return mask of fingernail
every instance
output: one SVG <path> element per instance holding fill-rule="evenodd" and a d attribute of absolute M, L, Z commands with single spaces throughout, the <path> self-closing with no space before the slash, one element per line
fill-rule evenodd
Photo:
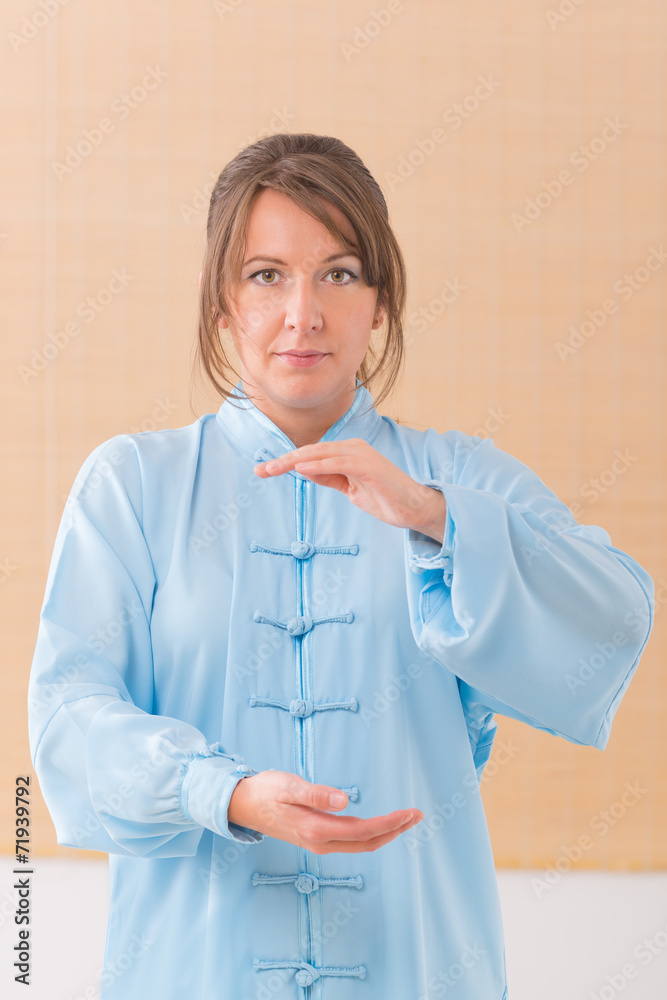
<path fill-rule="evenodd" d="M 345 805 L 346 800 L 346 796 L 342 793 L 338 792 L 334 792 L 329 795 L 329 804 L 336 807 Z"/>
<path fill-rule="evenodd" d="M 278 466 L 278 462 L 274 460 L 273 460 L 266 463 L 265 468 L 268 471 L 274 471 Z"/>

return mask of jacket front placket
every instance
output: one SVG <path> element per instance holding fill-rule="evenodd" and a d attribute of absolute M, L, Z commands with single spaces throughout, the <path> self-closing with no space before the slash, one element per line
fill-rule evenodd
<path fill-rule="evenodd" d="M 297 535 L 288 548 L 275 548 L 252 541 L 248 548 L 255 557 L 294 559 L 297 605 L 292 616 L 282 620 L 268 617 L 259 606 L 252 617 L 257 624 L 285 630 L 294 639 L 295 679 L 296 692 L 293 698 L 286 693 L 284 700 L 265 699 L 253 694 L 248 701 L 251 708 L 291 713 L 294 721 L 295 759 L 296 774 L 311 782 L 316 782 L 312 764 L 313 725 L 317 713 L 325 711 L 358 711 L 358 702 L 353 693 L 343 702 L 314 702 L 312 691 L 312 674 L 307 637 L 311 630 L 325 623 L 335 623 L 343 627 L 354 622 L 354 614 L 351 610 L 343 614 L 313 616 L 308 610 L 313 608 L 311 575 L 308 571 L 310 560 L 335 555 L 358 555 L 358 544 L 344 544 L 333 547 L 319 546 L 307 540 L 313 503 L 314 484 L 294 473 L 294 495 Z M 317 855 L 298 847 L 298 871 L 281 874 L 254 871 L 251 884 L 260 891 L 271 891 L 271 887 L 280 884 L 292 884 L 299 897 L 299 947 L 302 960 L 254 958 L 255 971 L 293 969 L 301 1000 L 312 996 L 311 986 L 323 976 L 365 977 L 366 969 L 363 965 L 348 967 L 322 965 L 322 933 L 312 932 L 320 923 L 314 894 L 342 887 L 362 889 L 365 881 L 360 873 L 353 872 L 347 877 L 325 878 L 308 869 L 318 866 Z M 358 787 L 341 787 L 353 802 L 358 796 Z M 266 449 L 259 449 L 256 456 L 258 462 L 273 457 Z"/>

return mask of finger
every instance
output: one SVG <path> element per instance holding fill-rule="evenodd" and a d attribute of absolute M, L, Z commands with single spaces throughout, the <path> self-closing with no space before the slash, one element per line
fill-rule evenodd
<path fill-rule="evenodd" d="M 265 462 L 260 463 L 253 468 L 259 474 L 264 473 L 268 475 L 279 474 L 293 467 L 296 462 L 316 460 L 324 457 L 345 456 L 352 457 L 359 454 L 359 445 L 366 446 L 367 442 L 357 439 L 346 439 L 342 441 L 319 442 L 304 446 Z"/>
<path fill-rule="evenodd" d="M 265 463 L 261 463 L 253 467 L 253 472 L 257 475 L 263 478 L 268 478 L 271 474 L 266 471 L 265 467 Z"/>
<path fill-rule="evenodd" d="M 302 460 L 297 458 L 292 464 L 298 470 L 303 467 L 325 473 L 340 474 L 362 478 L 362 472 L 368 473 L 368 463 L 363 461 L 362 456 L 339 454 L 332 456 Z"/>
<path fill-rule="evenodd" d="M 284 454 L 281 458 L 296 461 L 315 459 L 340 455 L 346 455 L 350 456 L 359 454 L 359 451 L 369 447 L 365 441 L 358 439 L 343 439 L 334 441 L 322 441 L 302 446 Z"/>
<path fill-rule="evenodd" d="M 400 830 L 405 824 L 423 819 L 423 815 L 420 811 L 412 809 L 397 811 L 388 815 L 365 819 L 357 817 L 343 816 L 334 817 L 325 813 L 313 814 L 312 810 L 302 816 L 301 821 L 297 820 L 297 824 L 303 836 L 313 843 L 325 843 L 334 840 L 350 842 L 368 842 L 378 837 Z"/>
<path fill-rule="evenodd" d="M 348 487 L 348 480 L 346 476 L 338 474 L 322 474 L 318 468 L 317 463 L 295 463 L 295 471 L 306 478 L 318 485 L 326 486 L 337 490 L 341 492 L 346 492 Z"/>
<path fill-rule="evenodd" d="M 363 819 L 355 817 L 341 817 L 336 819 L 337 823 L 342 822 L 346 823 L 345 833 L 341 834 L 337 830 L 336 835 L 342 840 L 349 840 L 354 839 L 360 842 L 371 841 L 383 836 L 394 836 L 401 832 L 406 825 L 411 825 L 415 822 L 420 822 L 423 818 L 421 811 L 413 809 L 394 811 L 386 816 L 375 817 L 368 819 Z"/>
<path fill-rule="evenodd" d="M 375 837 L 369 840 L 351 841 L 344 840 L 321 843 L 317 842 L 307 843 L 304 846 L 313 853 L 319 854 L 338 853 L 352 853 L 371 852 L 388 843 L 415 825 L 419 821 L 416 817 L 404 823 L 396 829 Z"/>
<path fill-rule="evenodd" d="M 345 808 L 349 801 L 347 794 L 338 787 L 312 783 L 296 775 L 291 775 L 286 787 L 281 791 L 278 797 L 281 802 L 289 804 L 306 806 L 312 809 L 325 811 Z"/>

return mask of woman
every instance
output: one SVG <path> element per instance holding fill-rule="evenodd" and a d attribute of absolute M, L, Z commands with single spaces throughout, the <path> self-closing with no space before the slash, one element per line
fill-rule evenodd
<path fill-rule="evenodd" d="M 284 133 L 254 142 L 224 168 L 212 193 L 200 290 L 199 346 L 203 367 L 224 399 L 220 409 L 183 428 L 118 436 L 98 446 L 84 462 L 64 512 L 48 578 L 29 692 L 32 759 L 61 844 L 110 854 L 111 898 L 102 998 L 413 1000 L 452 994 L 460 1000 L 501 1000 L 508 996 L 500 908 L 479 782 L 492 749 L 496 711 L 573 742 L 605 749 L 616 710 L 638 663 L 652 624 L 653 580 L 598 527 L 578 525 L 568 508 L 525 465 L 486 440 L 457 431 L 417 431 L 379 414 L 366 384 L 383 375 L 387 392 L 400 373 L 405 290 L 403 261 L 380 189 L 356 154 L 336 138 Z M 231 338 L 242 370 L 232 393 L 224 340 Z"/>

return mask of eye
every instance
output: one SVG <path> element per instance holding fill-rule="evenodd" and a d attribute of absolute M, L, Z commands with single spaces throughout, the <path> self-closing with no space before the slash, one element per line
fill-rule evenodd
<path fill-rule="evenodd" d="M 254 280 L 257 275 L 262 275 L 262 277 L 266 275 L 274 275 L 278 273 L 273 269 L 265 269 L 256 272 L 250 276 L 250 280 Z M 272 281 L 264 281 L 262 280 L 257 283 L 268 285 L 276 284 L 278 282 Z"/>
<path fill-rule="evenodd" d="M 266 286 L 271 286 L 279 282 L 276 280 L 262 280 L 267 276 L 276 275 L 279 273 L 274 269 L 262 269 L 248 276 L 248 280 L 256 284 L 263 284 Z M 328 283 L 343 285 L 348 285 L 358 280 L 358 276 L 350 270 L 346 268 L 335 269 L 329 272 L 329 276 L 341 276 L 348 275 L 350 280 L 347 281 L 336 279 Z M 255 280 L 260 276 L 260 280 Z"/>
<path fill-rule="evenodd" d="M 336 269 L 328 273 L 333 276 L 336 275 L 341 275 L 341 276 L 346 274 L 350 276 L 351 281 L 344 281 L 334 280 L 332 283 L 336 284 L 347 285 L 352 283 L 357 280 L 358 280 L 357 276 L 351 270 L 343 268 L 344 269 Z"/>

